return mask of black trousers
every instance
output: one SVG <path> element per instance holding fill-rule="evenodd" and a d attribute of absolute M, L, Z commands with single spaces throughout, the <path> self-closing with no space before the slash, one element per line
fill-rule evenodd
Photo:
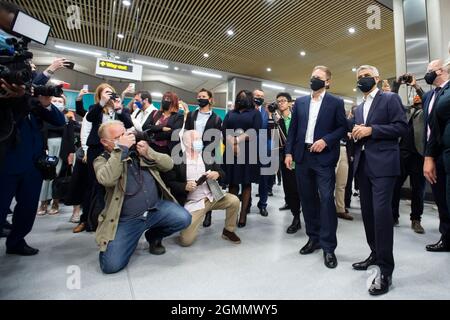
<path fill-rule="evenodd" d="M 445 168 L 442 155 L 436 161 L 437 183 L 431 186 L 435 202 L 438 208 L 439 216 L 440 221 L 439 230 L 442 235 L 442 240 L 448 245 L 450 245 L 450 215 L 447 204 L 447 200 L 446 195 L 447 195 L 446 176 Z"/>
<path fill-rule="evenodd" d="M 392 206 L 394 219 L 399 220 L 399 209 L 401 194 L 401 189 L 408 177 L 410 177 L 410 182 L 412 194 L 411 201 L 411 212 L 410 216 L 412 221 L 416 220 L 420 221 L 423 214 L 424 206 L 424 200 L 426 181 L 423 172 L 424 159 L 421 155 L 412 153 L 406 156 L 402 154 L 401 159 L 401 176 L 397 179 L 394 191 Z"/>
<path fill-rule="evenodd" d="M 369 176 L 369 172 L 367 162 L 364 153 L 362 153 L 357 174 L 359 182 L 361 201 L 361 208 L 363 220 L 367 241 L 372 252 L 376 258 L 376 263 L 380 268 L 383 275 L 391 276 L 395 267 L 393 253 L 394 227 L 394 221 L 392 213 L 392 200 L 394 189 L 394 185 L 397 177 L 386 177 L 376 178 Z"/>
<path fill-rule="evenodd" d="M 333 254 L 337 246 L 337 238 L 336 234 L 338 225 L 338 221 L 336 213 L 335 200 L 334 196 L 336 183 L 335 166 L 322 166 L 317 159 L 318 155 L 307 151 L 300 163 L 296 163 L 296 170 L 297 183 L 304 216 L 307 236 L 313 241 L 319 242 L 324 252 Z"/>
<path fill-rule="evenodd" d="M 296 174 L 295 170 L 288 170 L 283 160 L 283 162 L 280 167 L 280 170 L 282 175 L 282 179 L 283 187 L 285 195 L 285 200 L 286 204 L 290 207 L 293 216 L 300 216 L 301 205 L 298 191 Z M 283 157 L 282 159 L 280 155 L 281 160 L 285 158 Z"/>

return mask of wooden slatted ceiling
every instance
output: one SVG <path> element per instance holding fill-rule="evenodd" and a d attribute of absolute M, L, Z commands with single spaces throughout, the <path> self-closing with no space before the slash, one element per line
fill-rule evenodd
<path fill-rule="evenodd" d="M 366 25 L 369 16 L 366 11 L 369 6 L 377 3 L 373 0 L 185 0 L 133 0 L 131 7 L 125 7 L 119 0 L 115 17 L 110 21 L 113 0 L 13 0 L 31 14 L 53 26 L 52 37 L 107 48 L 110 24 L 113 23 L 112 50 L 132 53 L 135 43 L 133 36 L 136 26 L 135 18 L 138 6 L 141 11 L 140 38 L 137 44 L 137 54 L 208 68 L 236 73 L 298 85 L 307 86 L 312 66 L 325 63 L 334 73 L 333 92 L 350 96 L 354 96 L 355 76 L 350 69 L 359 65 L 368 63 L 377 65 L 385 78 L 395 76 L 395 58 L 393 16 L 390 10 L 381 6 L 382 30 L 369 30 Z M 68 30 L 66 21 L 69 4 L 81 7 L 82 30 Z M 348 27 L 355 27 L 357 31 L 353 36 L 348 33 Z M 236 34 L 230 38 L 226 33 L 231 28 Z M 125 39 L 116 38 L 118 33 L 124 33 Z M 306 51 L 307 57 L 300 57 L 300 51 Z M 209 60 L 203 57 L 204 52 L 210 54 Z M 273 68 L 271 74 L 266 71 L 267 67 Z"/>

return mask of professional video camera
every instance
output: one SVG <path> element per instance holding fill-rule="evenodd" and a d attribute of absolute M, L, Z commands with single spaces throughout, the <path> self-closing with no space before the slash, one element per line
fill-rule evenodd
<path fill-rule="evenodd" d="M 62 92 L 61 88 L 53 86 L 43 87 L 36 87 L 32 88 L 33 74 L 31 66 L 31 61 L 33 55 L 28 48 L 28 44 L 32 41 L 40 43 L 44 45 L 46 44 L 51 27 L 44 23 L 28 15 L 19 10 L 13 21 L 11 31 L 11 37 L 0 35 L 0 78 L 4 79 L 9 84 L 14 84 L 24 86 L 27 94 L 36 96 L 41 95 L 49 96 L 55 94 L 59 97 Z M 0 88 L 0 94 L 5 94 L 4 90 Z"/>
<path fill-rule="evenodd" d="M 271 103 L 268 107 L 269 112 L 271 113 L 275 113 L 279 108 L 278 102 L 275 102 Z"/>

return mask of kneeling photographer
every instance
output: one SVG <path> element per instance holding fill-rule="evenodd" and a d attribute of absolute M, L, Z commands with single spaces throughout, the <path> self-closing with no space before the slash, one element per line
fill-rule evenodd
<path fill-rule="evenodd" d="M 51 96 L 57 96 L 63 93 L 60 87 L 32 87 L 32 75 L 30 61 L 33 55 L 27 50 L 27 45 L 30 40 L 24 37 L 13 44 L 8 41 L 12 46 L 5 51 L 4 44 L 0 50 L 0 76 L 1 80 L 0 97 L 0 129 L 0 179 L 2 187 L 0 194 L 0 229 L 6 220 L 6 216 L 13 198 L 17 201 L 14 211 L 13 224 L 12 229 L 7 239 L 6 244 L 8 254 L 29 255 L 36 255 L 39 251 L 28 246 L 24 239 L 31 230 L 34 222 L 38 205 L 40 191 L 44 176 L 53 173 L 57 163 L 54 158 L 46 157 L 41 131 L 44 121 L 56 126 L 62 126 L 65 122 L 64 116 L 56 107 L 51 104 Z M 12 28 L 10 18 L 18 14 L 19 10 L 17 6 L 1 1 L 0 6 L 0 26 L 3 31 L 10 32 Z"/>
<path fill-rule="evenodd" d="M 394 83 L 393 92 L 397 94 L 401 85 L 406 85 L 415 89 L 416 93 L 413 104 L 405 107 L 408 123 L 408 134 L 400 139 L 401 176 L 397 180 L 394 192 L 393 201 L 392 205 L 395 224 L 399 225 L 399 210 L 402 187 L 408 177 L 410 178 L 411 192 L 411 228 L 417 233 L 422 234 L 425 232 L 421 224 L 421 218 L 423 214 L 424 206 L 425 184 L 425 178 L 423 174 L 424 156 L 424 146 L 425 136 L 424 117 L 422 105 L 423 91 L 417 83 L 416 77 L 411 74 L 404 74 Z"/>

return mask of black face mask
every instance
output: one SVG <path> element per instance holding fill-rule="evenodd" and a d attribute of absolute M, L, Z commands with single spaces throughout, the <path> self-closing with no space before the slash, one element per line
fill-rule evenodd
<path fill-rule="evenodd" d="M 310 86 L 313 91 L 318 91 L 325 87 L 326 86 L 326 82 L 318 78 L 314 77 L 312 77 L 310 82 Z"/>
<path fill-rule="evenodd" d="M 171 103 L 170 101 L 163 101 L 162 103 L 162 107 L 163 111 L 168 111 L 170 109 Z"/>
<path fill-rule="evenodd" d="M 364 93 L 367 93 L 371 91 L 376 84 L 376 81 L 374 77 L 366 77 L 359 79 L 357 85 L 360 90 Z"/>
<path fill-rule="evenodd" d="M 433 72 L 428 72 L 424 77 L 425 80 L 428 85 L 433 85 L 433 84 L 438 76 L 436 71 L 431 71 Z"/>
<path fill-rule="evenodd" d="M 209 99 L 199 99 L 197 100 L 200 107 L 201 108 L 203 108 L 209 105 L 210 104 Z"/>
<path fill-rule="evenodd" d="M 263 98 L 255 98 L 254 100 L 256 105 L 259 107 L 263 105 L 265 101 Z"/>
<path fill-rule="evenodd" d="M 236 106 L 238 110 L 240 110 L 247 109 L 251 107 L 248 102 L 248 101 L 243 99 L 239 99 L 238 101 L 237 99 Z"/>

